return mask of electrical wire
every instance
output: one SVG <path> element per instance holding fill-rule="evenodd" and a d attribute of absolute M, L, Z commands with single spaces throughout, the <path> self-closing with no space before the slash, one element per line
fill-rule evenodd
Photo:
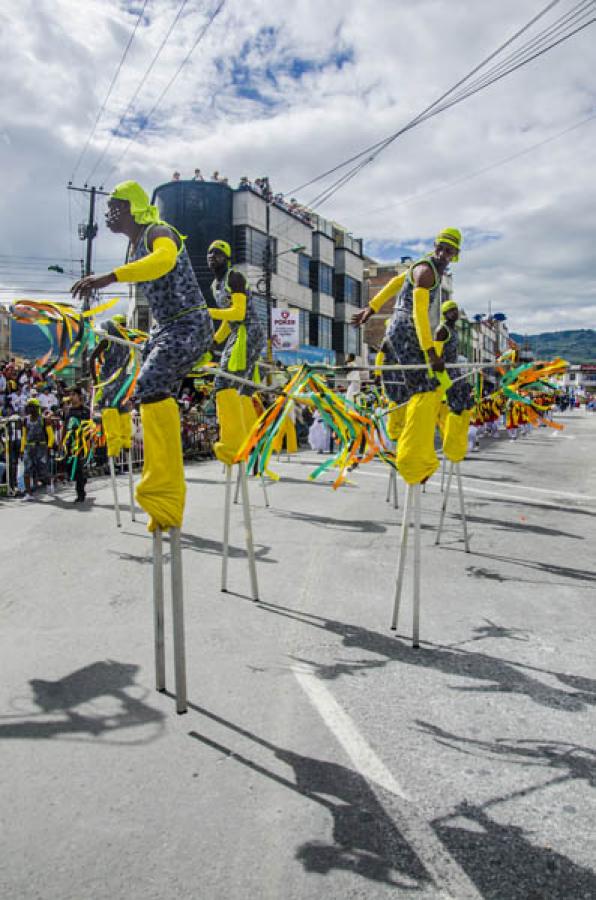
<path fill-rule="evenodd" d="M 536 52 L 515 65 L 510 67 L 500 74 L 478 87 L 469 91 L 451 102 L 445 104 L 426 116 L 425 120 L 430 118 L 459 103 L 489 86 L 524 65 L 566 40 L 596 21 L 596 16 L 576 28 L 570 33 Z M 397 136 L 390 139 L 378 150 L 320 193 L 309 202 L 309 206 L 320 206 L 329 199 L 342 187 L 354 178 L 362 169 L 373 161 Z"/>
<path fill-rule="evenodd" d="M 359 160 L 355 166 L 324 189 L 309 202 L 308 206 L 321 205 L 359 173 L 365 166 L 369 164 L 385 149 L 399 137 L 433 116 L 459 103 L 556 46 L 596 20 L 580 21 L 581 17 L 588 15 L 590 7 L 594 5 L 593 0 L 583 0 L 545 29 L 492 68 L 489 74 L 484 72 L 480 78 L 470 83 L 471 79 L 492 60 L 554 7 L 561 0 L 552 0 L 541 11 L 465 76 L 420 113 L 396 131 L 317 177 L 292 190 L 292 194 L 343 169 L 352 162 Z M 577 25 L 571 32 L 564 33 L 566 26 Z"/>
<path fill-rule="evenodd" d="M 188 0 L 182 0 L 181 4 L 168 30 L 141 79 L 133 95 L 120 118 L 117 127 L 113 129 L 109 139 L 104 146 L 95 164 L 86 179 L 86 183 L 89 183 L 102 162 L 120 128 L 131 110 L 141 90 L 146 83 L 151 72 L 157 62 L 181 16 Z"/>
<path fill-rule="evenodd" d="M 133 29 L 110 84 L 105 97 L 98 112 L 90 133 L 84 146 L 79 155 L 71 176 L 71 182 L 73 182 L 79 167 L 90 144 L 95 134 L 98 124 L 105 109 L 119 74 L 126 59 L 127 55 L 145 11 L 148 0 L 144 0 L 143 5 L 140 11 Z"/>
<path fill-rule="evenodd" d="M 145 117 L 146 126 L 187 63 L 209 28 L 225 6 L 226 0 L 221 0 L 213 12 L 209 14 L 207 21 L 198 34 L 190 49 L 174 74 L 161 93 L 153 106 Z M 139 130 L 136 135 L 133 135 L 125 146 L 121 154 L 107 173 L 103 181 L 106 182 L 111 176 L 113 172 L 117 170 L 124 157 L 127 153 L 130 146 L 142 129 Z"/>
<path fill-rule="evenodd" d="M 424 115 L 424 121 L 459 103 L 482 90 L 566 40 L 596 21 L 596 17 L 580 24 L 573 30 L 544 47 L 542 46 L 532 52 L 530 56 L 521 51 L 521 61 L 511 64 L 493 77 L 476 86 L 472 86 L 455 98 L 437 107 Z M 365 166 L 369 164 L 388 146 L 402 134 L 413 127 L 412 123 L 387 138 L 383 145 L 377 150 L 310 201 L 309 206 L 321 205 L 359 173 Z M 420 124 L 421 118 L 417 117 L 414 124 Z M 581 2 L 578 6 L 582 6 Z"/>
<path fill-rule="evenodd" d="M 444 191 L 510 162 L 556 140 L 595 119 L 595 113 L 579 121 L 554 135 L 484 167 L 462 176 L 452 181 L 440 184 L 430 190 L 413 194 L 401 199 L 396 203 L 387 204 L 376 208 L 364 211 L 362 215 L 370 215 L 403 205 L 415 200 L 435 195 L 439 192 Z"/>

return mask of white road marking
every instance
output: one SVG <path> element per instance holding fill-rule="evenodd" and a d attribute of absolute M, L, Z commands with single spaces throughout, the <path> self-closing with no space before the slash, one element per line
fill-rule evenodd
<path fill-rule="evenodd" d="M 548 500 L 536 497 L 528 497 L 517 493 L 513 494 L 504 492 L 502 483 L 498 483 L 500 487 L 500 491 L 487 491 L 469 484 L 465 484 L 465 494 L 471 493 L 508 501 L 514 501 L 521 504 L 538 505 L 561 510 L 561 504 L 552 502 Z M 367 477 L 382 478 L 386 481 L 388 476 L 371 472 L 360 471 L 359 475 Z M 433 477 L 427 483 L 427 487 L 430 487 L 439 489 L 439 479 Z M 552 495 L 564 497 L 564 494 L 554 491 L 549 491 Z M 596 497 L 592 497 L 582 496 L 583 499 L 596 501 Z M 569 508 L 574 509 L 581 509 L 583 506 L 578 505 Z M 523 486 L 524 491 L 529 488 Z M 506 486 L 511 488 L 514 486 Z"/>
<path fill-rule="evenodd" d="M 596 502 L 596 496 L 541 488 L 523 484 L 520 487 L 525 491 L 536 492 L 550 494 L 556 497 L 560 497 L 582 501 L 589 501 Z M 385 474 L 368 471 L 363 471 L 362 467 L 354 474 L 360 474 L 380 478 L 388 479 L 388 468 Z M 515 489 L 515 485 L 509 485 L 502 482 L 486 479 L 482 479 L 485 484 L 491 484 L 501 488 Z M 461 471 L 462 478 L 467 478 L 474 480 L 472 476 Z M 436 476 L 429 480 L 428 484 L 436 483 Z M 317 462 L 313 459 L 313 466 Z M 570 438 L 573 436 L 564 436 Z"/>
<path fill-rule="evenodd" d="M 358 772 L 371 784 L 376 784 L 400 799 L 402 804 L 392 804 L 390 811 L 386 811 L 404 838 L 416 854 L 439 890 L 440 896 L 454 900 L 482 900 L 482 896 L 465 872 L 448 852 L 429 823 L 418 812 L 415 801 L 405 791 L 393 775 L 364 739 L 349 716 L 336 700 L 324 684 L 308 666 L 294 666 L 292 670 L 299 684 L 322 719 L 344 749 Z"/>
<path fill-rule="evenodd" d="M 323 683 L 309 669 L 293 667 L 293 673 L 301 686 L 330 729 L 335 735 L 360 773 L 366 778 L 405 800 L 412 800 L 396 779 L 370 747 L 357 730 L 350 718 Z"/>

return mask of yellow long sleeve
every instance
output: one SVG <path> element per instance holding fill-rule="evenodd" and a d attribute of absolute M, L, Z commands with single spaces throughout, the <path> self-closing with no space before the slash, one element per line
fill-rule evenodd
<path fill-rule="evenodd" d="M 428 314 L 430 298 L 429 290 L 425 288 L 415 287 L 413 293 L 413 316 L 415 328 L 421 349 L 425 352 L 434 347 Z"/>
<path fill-rule="evenodd" d="M 178 252 L 176 244 L 170 237 L 159 237 L 154 240 L 152 252 L 143 258 L 114 269 L 114 274 L 118 282 L 127 282 L 132 283 L 154 281 L 171 271 L 175 266 Z"/>
<path fill-rule="evenodd" d="M 209 313 L 212 319 L 225 322 L 236 321 L 243 321 L 246 314 L 246 303 L 247 301 L 246 294 L 237 292 L 231 294 L 231 305 L 226 308 L 217 308 L 213 307 L 209 308 Z"/>
<path fill-rule="evenodd" d="M 374 377 L 380 377 L 382 374 L 381 370 L 378 367 L 383 365 L 385 360 L 385 353 L 382 351 L 380 351 L 376 354 L 375 361 Z"/>
<path fill-rule="evenodd" d="M 213 337 L 214 341 L 219 344 L 225 341 L 231 332 L 231 328 L 228 321 L 223 321 L 215 333 Z"/>
<path fill-rule="evenodd" d="M 407 272 L 405 272 L 393 278 L 369 301 L 369 307 L 376 313 L 378 313 L 385 303 L 400 290 L 406 278 Z"/>

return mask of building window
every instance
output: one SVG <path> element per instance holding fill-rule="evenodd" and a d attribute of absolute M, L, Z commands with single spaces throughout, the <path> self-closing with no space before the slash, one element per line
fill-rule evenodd
<path fill-rule="evenodd" d="M 360 354 L 361 348 L 361 332 L 359 327 L 349 325 L 345 325 L 345 344 L 347 353 L 352 353 L 357 356 Z"/>
<path fill-rule="evenodd" d="M 239 264 L 243 263 L 255 266 L 263 269 L 266 261 L 267 239 L 266 234 L 249 226 L 234 226 L 235 260 Z M 271 269 L 272 273 L 277 273 L 277 241 L 274 237 L 270 237 Z"/>
<path fill-rule="evenodd" d="M 266 298 L 252 292 L 252 299 L 253 305 L 266 335 L 269 335 L 269 325 L 268 318 L 269 318 Z"/>
<path fill-rule="evenodd" d="M 310 313 L 310 344 L 325 349 L 332 349 L 332 327 L 333 319 L 325 316 Z"/>
<path fill-rule="evenodd" d="M 357 356 L 361 353 L 361 332 L 359 328 L 344 323 L 333 321 L 333 349 L 337 352 L 346 354 L 351 353 Z"/>
<path fill-rule="evenodd" d="M 299 255 L 299 267 L 298 278 L 299 284 L 310 288 L 310 268 L 311 262 L 310 257 L 305 254 L 301 253 Z"/>
<path fill-rule="evenodd" d="M 314 292 L 323 293 L 333 297 L 333 268 L 322 262 L 314 260 L 310 264 L 310 287 Z"/>
<path fill-rule="evenodd" d="M 335 294 L 336 300 L 340 303 L 347 303 L 359 307 L 362 305 L 362 284 L 351 276 L 345 275 L 336 275 L 335 282 Z"/>

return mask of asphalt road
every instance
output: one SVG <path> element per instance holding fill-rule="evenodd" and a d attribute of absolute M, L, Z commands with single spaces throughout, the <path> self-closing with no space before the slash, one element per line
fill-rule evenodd
<path fill-rule="evenodd" d="M 385 501 L 388 474 L 376 463 L 353 472 L 351 484 L 333 493 L 329 477 L 316 484 L 305 480 L 319 458 L 310 452 L 275 466 L 284 478 L 269 487 L 271 507 L 265 510 L 259 483 L 250 484 L 261 603 L 251 602 L 240 507 L 234 507 L 228 595 L 219 592 L 224 474 L 215 462 L 188 467 L 188 500 L 183 539 L 189 713 L 177 717 L 172 695 L 154 692 L 150 538 L 141 519 L 132 524 L 124 502 L 122 530 L 115 529 L 108 483 L 94 482 L 89 504 L 73 507 L 71 491 L 32 504 L 1 500 L 2 568 L 0 650 L 0 896 L 5 900 L 291 900 L 407 897 L 508 900 L 570 900 L 596 897 L 596 696 L 594 611 L 596 600 L 596 417 L 575 413 L 559 418 L 568 427 L 560 436 L 543 429 L 520 441 L 483 439 L 481 451 L 462 465 L 472 552 L 465 554 L 454 494 L 441 546 L 433 546 L 442 498 L 437 474 L 423 496 L 421 649 L 412 649 L 410 564 L 397 637 L 389 630 L 402 514 Z M 172 658 L 168 641 L 168 688 L 173 688 Z"/>

